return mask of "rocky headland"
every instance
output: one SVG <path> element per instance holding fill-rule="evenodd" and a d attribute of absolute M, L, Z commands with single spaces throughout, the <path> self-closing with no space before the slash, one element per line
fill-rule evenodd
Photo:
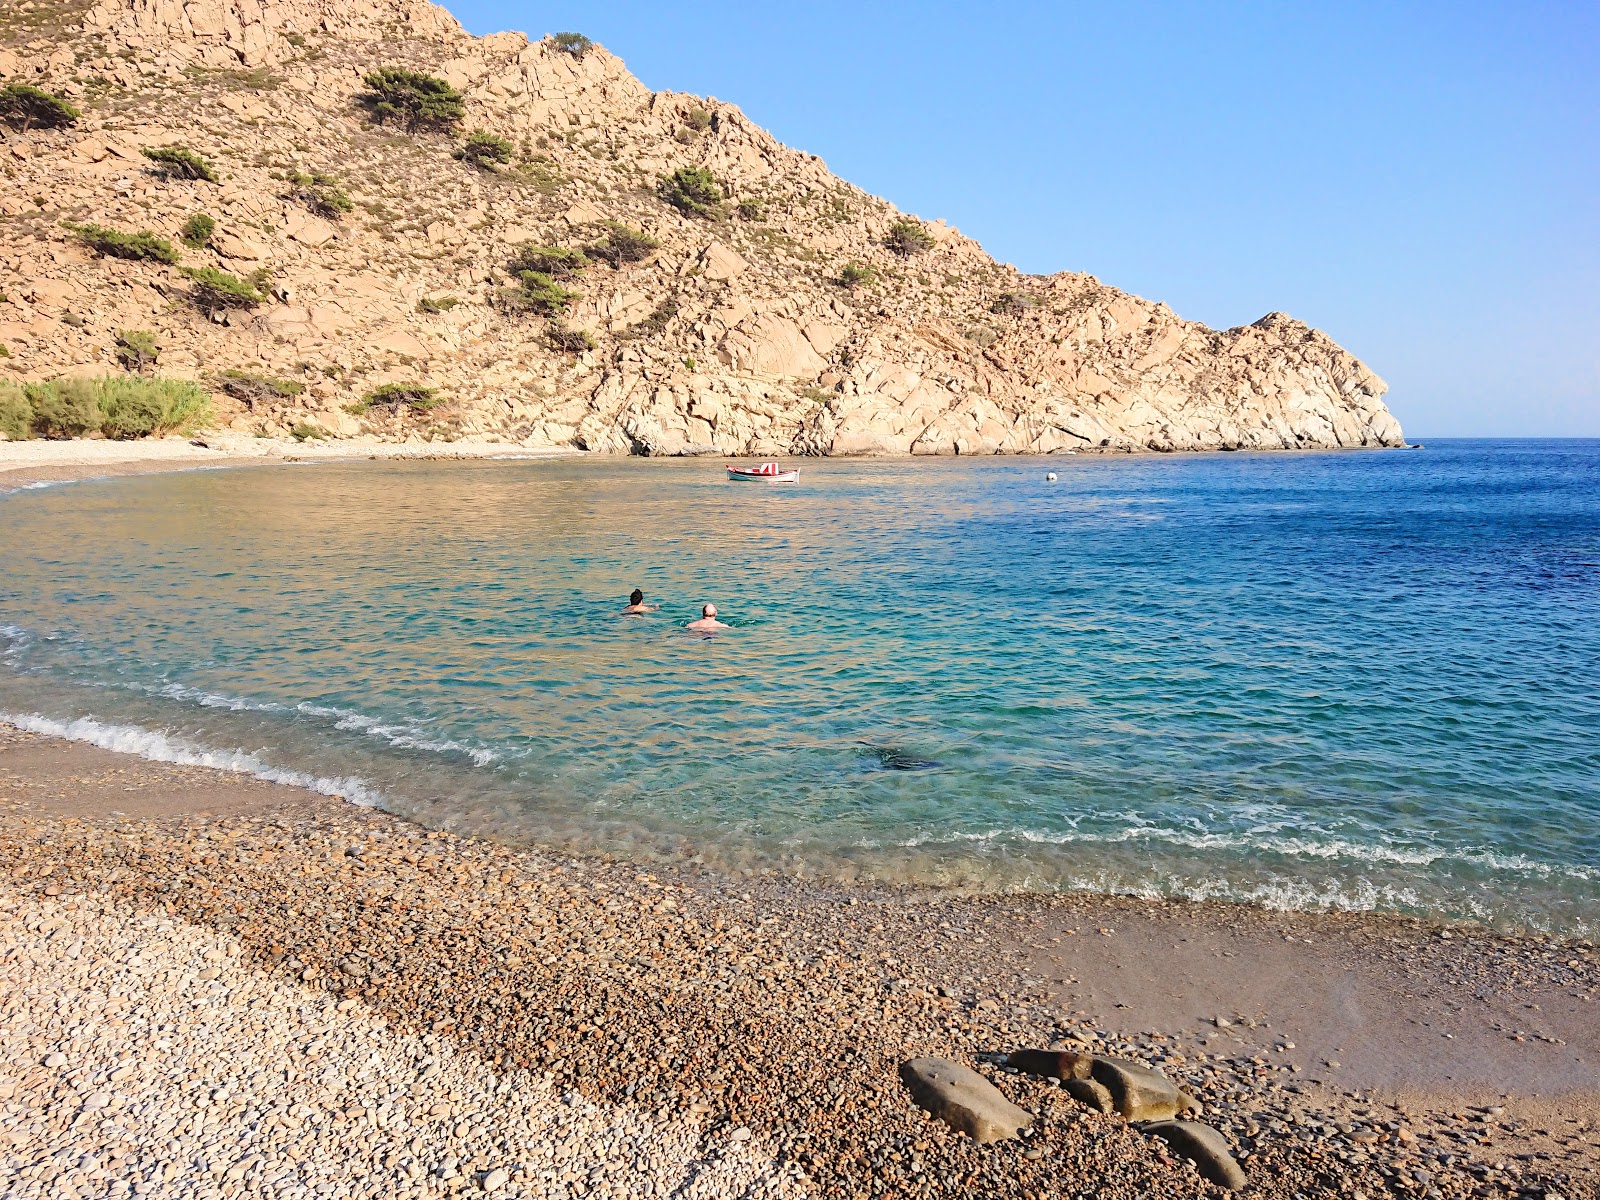
<path fill-rule="evenodd" d="M 444 9 L 420 0 L 23 0 L 0 11 L 0 87 L 41 89 L 78 113 L 72 118 L 14 90 L 0 173 L 0 383 L 131 371 L 199 380 L 216 393 L 223 425 L 255 436 L 423 442 L 466 439 L 633 454 L 977 454 L 1400 446 L 1404 439 L 1375 373 L 1324 334 L 1280 313 L 1219 332 L 1081 274 L 1023 275 L 945 224 L 910 217 L 832 175 L 817 157 L 782 145 L 729 102 L 647 89 L 609 52 L 580 38 L 470 37 Z M 441 83 L 424 111 L 394 107 L 371 77 L 395 67 Z"/>

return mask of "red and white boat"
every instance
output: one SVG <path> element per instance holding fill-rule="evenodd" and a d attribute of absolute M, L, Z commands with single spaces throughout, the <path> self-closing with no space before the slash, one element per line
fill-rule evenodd
<path fill-rule="evenodd" d="M 726 467 L 730 480 L 772 483 L 798 483 L 799 469 L 782 470 L 776 462 L 767 462 L 754 467 L 737 467 L 730 464 Z"/>

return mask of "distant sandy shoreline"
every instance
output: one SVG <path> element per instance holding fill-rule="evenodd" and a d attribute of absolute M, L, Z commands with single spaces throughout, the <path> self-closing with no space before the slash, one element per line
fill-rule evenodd
<path fill-rule="evenodd" d="M 1196 1089 L 1209 1119 L 1242 1151 L 1258 1195 L 1287 1196 L 1313 1178 L 1381 1190 L 1385 1171 L 1421 1172 L 1452 1195 L 1476 1194 L 1483 1169 L 1573 1196 L 1600 1173 L 1600 959 L 1592 947 L 1366 914 L 1284 914 L 1235 905 L 1146 902 L 1093 895 L 964 897 L 917 889 L 836 885 L 573 858 L 426 831 L 388 814 L 227 772 L 148 761 L 0 726 L 0 909 L 80 901 L 100 917 L 158 912 L 238 940 L 240 968 L 348 999 L 405 1029 L 432 1029 L 484 1060 L 539 1072 L 603 1105 L 644 1105 L 664 1118 L 755 1130 L 750 1147 L 814 1176 L 825 1195 L 851 1195 L 863 1184 L 855 1161 L 898 1151 L 910 1111 L 894 1075 L 899 1057 L 930 1052 L 965 1060 L 1066 1035 L 1158 1066 Z M 1201 1195 L 1141 1140 L 1075 1116 L 1075 1101 L 1026 1077 L 995 1076 L 1022 1104 L 1051 1113 L 1051 1154 L 1082 1154 L 1091 1136 L 1129 1183 L 1101 1195 Z M 1015 1154 L 983 1154 L 960 1139 L 928 1141 L 929 1124 L 913 1123 L 925 1155 L 975 1191 L 914 1188 L 914 1194 L 1077 1195 Z M 1455 1112 L 1501 1110 L 1463 1140 Z"/>

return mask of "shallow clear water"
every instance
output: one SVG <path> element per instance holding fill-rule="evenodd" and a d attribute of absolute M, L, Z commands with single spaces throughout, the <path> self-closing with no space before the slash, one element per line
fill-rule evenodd
<path fill-rule="evenodd" d="M 643 857 L 697 856 L 727 868 L 906 878 L 987 889 L 1068 887 L 1243 899 L 1294 907 L 1384 908 L 1575 932 L 1600 929 L 1600 442 L 1450 442 L 1416 452 L 1178 457 L 804 462 L 800 486 L 727 484 L 718 462 L 560 461 L 329 464 L 126 477 L 0 496 L 0 712 L 47 731 L 290 779 L 442 825 Z M 680 631 L 707 599 L 736 627 L 709 641 Z M 664 607 L 652 618 L 616 616 L 633 585 Z"/>

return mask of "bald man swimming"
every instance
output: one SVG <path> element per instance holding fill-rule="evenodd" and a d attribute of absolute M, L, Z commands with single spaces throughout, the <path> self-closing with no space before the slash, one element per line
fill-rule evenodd
<path fill-rule="evenodd" d="M 707 603 L 703 606 L 701 618 L 687 624 L 686 628 L 691 631 L 708 632 L 729 628 L 729 626 L 717 620 L 717 610 L 715 605 Z"/>

